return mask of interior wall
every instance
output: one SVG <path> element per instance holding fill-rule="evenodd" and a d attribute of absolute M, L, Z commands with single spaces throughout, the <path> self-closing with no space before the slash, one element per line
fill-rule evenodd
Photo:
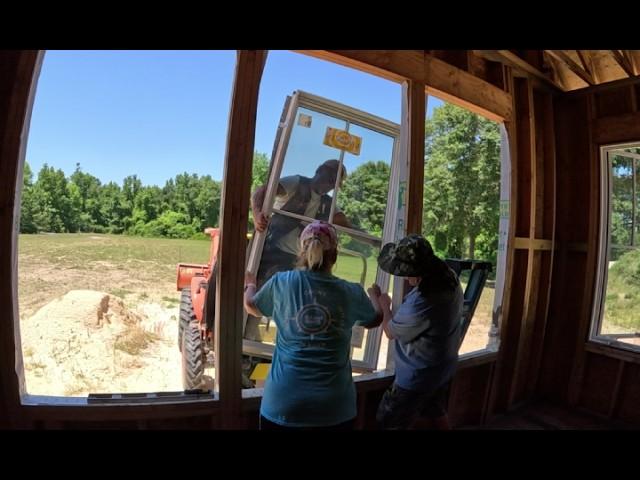
<path fill-rule="evenodd" d="M 640 119 L 638 97 L 640 82 L 636 79 L 616 82 L 605 86 L 593 87 L 565 95 L 556 101 L 555 112 L 558 186 L 556 222 L 556 251 L 547 334 L 544 343 L 544 353 L 538 395 L 614 419 L 633 422 L 640 421 L 640 353 L 628 352 L 588 342 L 597 264 L 600 185 L 599 149 L 602 145 L 630 141 L 640 141 Z"/>

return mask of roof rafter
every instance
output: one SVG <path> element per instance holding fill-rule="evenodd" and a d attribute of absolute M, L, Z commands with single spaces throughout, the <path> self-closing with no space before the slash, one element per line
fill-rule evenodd
<path fill-rule="evenodd" d="M 474 50 L 478 55 L 491 60 L 500 62 L 516 68 L 529 74 L 535 78 L 542 80 L 547 86 L 552 86 L 555 91 L 566 91 L 566 88 L 557 81 L 553 79 L 517 55 L 508 50 Z"/>
<path fill-rule="evenodd" d="M 626 58 L 632 70 L 634 75 L 638 75 L 638 70 L 635 63 L 633 55 L 632 55 L 630 50 L 621 50 L 622 53 Z"/>
<path fill-rule="evenodd" d="M 632 65 L 627 57 L 619 50 L 610 50 L 615 60 L 625 72 L 629 77 L 635 76 L 634 70 Z"/>
<path fill-rule="evenodd" d="M 561 50 L 544 50 L 547 54 L 566 65 L 569 69 L 583 80 L 589 85 L 596 85 L 594 79 L 590 72 L 576 63 L 571 57 Z"/>

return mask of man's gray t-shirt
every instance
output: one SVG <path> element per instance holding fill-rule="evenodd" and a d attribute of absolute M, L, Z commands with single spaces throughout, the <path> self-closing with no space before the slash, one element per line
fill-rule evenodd
<path fill-rule="evenodd" d="M 301 176 L 299 175 L 294 175 L 281 178 L 279 183 L 285 191 L 285 195 L 276 196 L 274 204 L 274 208 L 278 209 L 282 209 L 298 190 Z M 298 240 L 299 230 L 295 228 L 275 241 L 275 247 L 284 252 L 297 255 L 299 250 Z M 316 218 L 321 204 L 321 195 L 316 192 L 311 187 L 310 192 L 310 198 L 303 215 L 312 218 Z M 336 207 L 335 212 L 341 211 Z"/>

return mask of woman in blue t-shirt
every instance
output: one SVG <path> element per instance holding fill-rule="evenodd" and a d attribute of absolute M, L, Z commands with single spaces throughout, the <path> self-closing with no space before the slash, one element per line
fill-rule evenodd
<path fill-rule="evenodd" d="M 409 429 L 419 417 L 431 420 L 432 425 L 439 429 L 449 429 L 446 405 L 448 386 L 457 366 L 463 303 L 463 292 L 456 274 L 445 263 L 435 255 L 429 242 L 420 235 L 412 234 L 401 240 L 396 244 L 390 243 L 384 246 L 379 255 L 378 262 L 381 269 L 397 276 L 406 277 L 413 289 L 407 294 L 399 308 L 391 314 L 391 298 L 385 293 L 376 298 L 384 314 L 383 329 L 388 337 L 395 340 L 395 382 L 385 393 L 378 408 L 377 421 L 383 429 Z"/>
<path fill-rule="evenodd" d="M 381 295 L 376 286 L 369 288 L 369 298 L 360 285 L 333 276 L 331 272 L 337 258 L 337 235 L 335 229 L 325 222 L 315 221 L 303 229 L 299 241 L 298 269 L 274 274 L 256 294 L 255 275 L 247 273 L 245 281 L 244 305 L 250 315 L 272 317 L 277 327 L 276 345 L 270 370 L 265 383 L 260 412 L 260 429 L 300 428 L 315 429 L 352 429 L 356 415 L 356 394 L 352 376 L 350 353 L 351 332 L 354 325 L 361 325 L 367 328 L 377 327 L 382 321 L 382 310 L 370 300 Z"/>

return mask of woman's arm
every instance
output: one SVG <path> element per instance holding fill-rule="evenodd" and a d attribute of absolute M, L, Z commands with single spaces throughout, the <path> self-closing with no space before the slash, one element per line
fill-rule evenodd
<path fill-rule="evenodd" d="M 376 314 L 376 316 L 373 323 L 367 325 L 366 328 L 374 328 L 378 326 L 382 323 L 383 319 L 383 311 L 381 307 L 379 302 L 379 298 L 381 294 L 380 289 L 378 285 L 374 283 L 367 291 L 369 298 L 374 309 Z"/>
<path fill-rule="evenodd" d="M 383 313 L 383 317 L 382 324 L 383 330 L 389 339 L 394 339 L 395 337 L 391 329 L 390 324 L 392 318 L 391 303 L 391 297 L 386 293 L 379 297 L 379 301 L 381 309 Z"/>
<path fill-rule="evenodd" d="M 256 279 L 256 275 L 246 271 L 245 278 L 244 301 L 244 306 L 247 312 L 252 315 L 256 317 L 261 317 L 262 314 L 255 304 L 254 297 L 257 291 Z"/>

